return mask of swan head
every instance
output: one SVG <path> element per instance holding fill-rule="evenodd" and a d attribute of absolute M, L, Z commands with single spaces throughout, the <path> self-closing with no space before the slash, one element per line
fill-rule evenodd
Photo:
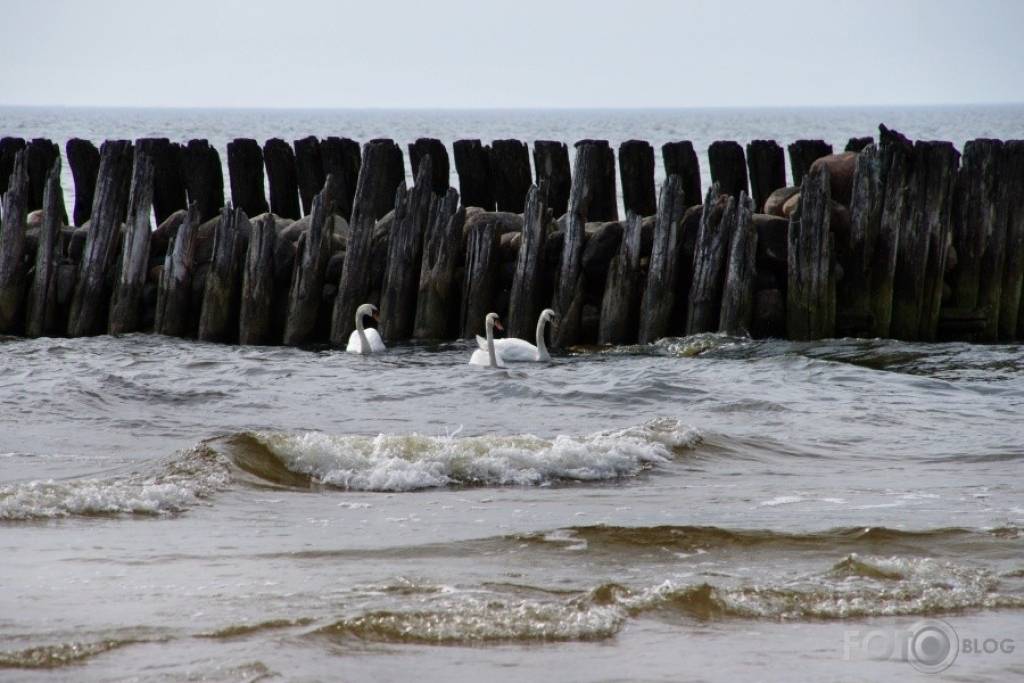
<path fill-rule="evenodd" d="M 547 322 L 553 323 L 557 321 L 558 317 L 557 313 L 553 309 L 547 308 L 541 312 L 541 319 Z"/>
<path fill-rule="evenodd" d="M 500 321 L 500 319 L 497 313 L 492 312 L 487 315 L 485 319 L 485 323 L 488 327 L 496 329 L 499 331 L 503 331 L 503 327 Z"/>
<path fill-rule="evenodd" d="M 374 305 L 366 302 L 357 308 L 356 315 L 360 318 L 367 316 L 372 317 L 375 321 L 379 321 L 379 313 L 378 308 Z"/>

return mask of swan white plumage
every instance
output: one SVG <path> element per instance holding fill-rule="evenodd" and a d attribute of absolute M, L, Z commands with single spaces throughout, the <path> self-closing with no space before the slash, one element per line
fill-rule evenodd
<path fill-rule="evenodd" d="M 377 353 L 387 351 L 378 331 L 374 328 L 364 329 L 363 320 L 365 316 L 371 316 L 375 320 L 380 320 L 377 306 L 367 303 L 358 307 L 355 317 L 356 330 L 350 334 L 346 350 L 348 353 L 365 354 Z"/>
<path fill-rule="evenodd" d="M 502 329 L 498 314 L 492 312 L 487 315 L 485 319 L 486 336 L 485 349 L 476 349 L 471 356 L 468 364 L 484 367 L 501 368 L 506 367 L 501 356 L 497 351 L 494 344 L 493 331 L 496 326 L 499 331 Z"/>
<path fill-rule="evenodd" d="M 550 362 L 551 358 L 546 346 L 544 334 L 544 327 L 546 323 L 553 322 L 556 315 L 552 309 L 548 308 L 543 310 L 539 316 L 536 328 L 536 345 L 519 338 L 508 338 L 494 340 L 495 350 L 505 362 Z M 476 339 L 480 349 L 486 351 L 488 342 L 477 334 Z"/>

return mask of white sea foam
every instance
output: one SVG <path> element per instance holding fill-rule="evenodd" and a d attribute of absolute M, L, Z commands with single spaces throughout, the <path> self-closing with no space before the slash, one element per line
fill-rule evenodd
<path fill-rule="evenodd" d="M 231 473 L 226 461 L 203 447 L 174 457 L 152 474 L 130 474 L 118 477 L 62 480 L 42 480 L 0 485 L 0 520 L 22 520 L 82 515 L 145 514 L 157 515 L 179 512 L 196 504 L 199 500 L 228 485 Z"/>
<path fill-rule="evenodd" d="M 322 483 L 354 490 L 381 491 L 406 491 L 452 485 L 507 485 L 538 486 L 563 481 L 598 481 L 633 475 L 668 464 L 679 449 L 691 448 L 701 441 L 698 431 L 675 420 L 661 419 L 625 429 L 604 431 L 582 436 L 562 436 L 546 439 L 530 435 L 466 437 L 380 434 L 376 436 L 334 435 L 319 433 L 258 433 L 254 436 L 293 472 L 307 475 Z"/>

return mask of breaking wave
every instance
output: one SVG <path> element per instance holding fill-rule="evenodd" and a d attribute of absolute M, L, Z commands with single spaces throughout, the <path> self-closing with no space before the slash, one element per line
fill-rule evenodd
<path fill-rule="evenodd" d="M 375 436 L 269 432 L 244 433 L 216 440 L 211 445 L 222 450 L 239 467 L 266 483 L 293 486 L 326 485 L 350 490 L 398 492 L 449 486 L 537 486 L 568 482 L 593 482 L 632 476 L 669 464 L 678 453 L 695 447 L 702 438 L 697 430 L 670 419 L 659 419 L 640 426 L 576 436 L 562 435 L 547 439 L 527 434 L 508 436 L 436 436 L 379 434 Z"/>

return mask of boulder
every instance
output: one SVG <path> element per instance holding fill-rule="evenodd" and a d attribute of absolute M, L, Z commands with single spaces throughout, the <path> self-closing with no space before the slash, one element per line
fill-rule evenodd
<path fill-rule="evenodd" d="M 28 213 L 26 219 L 26 228 L 28 229 L 37 228 L 42 225 L 43 219 L 43 209 L 36 209 Z"/>
<path fill-rule="evenodd" d="M 765 214 L 754 214 L 752 218 L 754 226 L 757 232 L 757 262 L 767 268 L 780 269 L 784 274 L 788 263 L 788 220 L 777 216 Z"/>
<path fill-rule="evenodd" d="M 852 194 L 853 180 L 858 153 L 854 152 L 843 152 L 822 157 L 814 161 L 811 166 L 811 171 L 821 167 L 827 167 L 830 179 L 831 199 L 849 207 Z"/>
<path fill-rule="evenodd" d="M 797 208 L 799 205 L 800 197 L 800 193 L 797 192 L 787 199 L 782 208 L 782 216 L 788 219 Z"/>
<path fill-rule="evenodd" d="M 75 263 L 79 263 L 81 260 L 88 230 L 88 221 L 86 224 L 73 230 L 69 246 L 69 256 Z"/>
<path fill-rule="evenodd" d="M 586 226 L 587 237 L 584 245 L 581 261 L 583 270 L 589 282 L 599 282 L 602 288 L 607 277 L 608 266 L 612 258 L 618 253 L 624 229 L 620 222 L 614 222 L 591 223 Z"/>
<path fill-rule="evenodd" d="M 783 211 L 783 207 L 791 197 L 799 192 L 799 187 L 784 187 L 776 190 L 771 193 L 765 202 L 764 213 L 770 215 L 781 217 L 785 217 Z"/>
<path fill-rule="evenodd" d="M 178 232 L 188 212 L 184 209 L 179 209 L 166 218 L 151 234 L 150 249 L 151 257 L 160 256 L 165 254 L 170 241 Z"/>
<path fill-rule="evenodd" d="M 487 212 L 482 210 L 474 213 L 467 212 L 464 228 L 464 235 L 468 235 L 470 231 L 478 225 L 487 224 L 493 224 L 497 226 L 497 232 L 499 236 L 503 235 L 510 232 L 522 232 L 524 220 L 522 215 L 508 212 Z"/>
<path fill-rule="evenodd" d="M 341 274 L 343 269 L 345 253 L 344 251 L 340 251 L 333 254 L 328 261 L 325 274 L 325 282 L 336 286 L 340 281 Z"/>

